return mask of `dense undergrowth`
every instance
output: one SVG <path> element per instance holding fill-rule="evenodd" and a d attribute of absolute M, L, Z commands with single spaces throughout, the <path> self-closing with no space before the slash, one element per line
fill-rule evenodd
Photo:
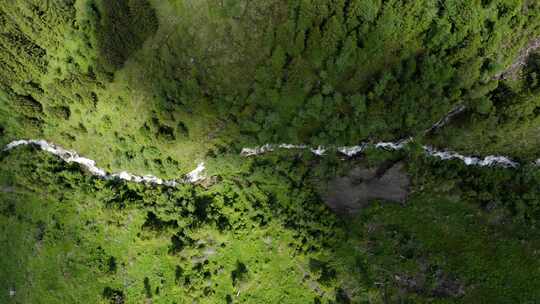
<path fill-rule="evenodd" d="M 539 90 L 540 60 L 533 54 L 517 79 L 496 79 L 530 40 L 540 35 L 540 3 L 524 0 L 467 1 L 463 0 L 296 0 L 288 1 L 196 0 L 105 0 L 7 1 L 0 6 L 0 146 L 18 138 L 44 138 L 89 157 L 108 170 L 177 178 L 201 161 L 207 162 L 207 179 L 201 184 L 167 188 L 99 179 L 29 146 L 0 155 L 0 303 L 510 303 L 534 303 L 540 296 L 539 247 L 540 169 L 526 165 L 517 169 L 467 167 L 459 161 L 436 161 L 413 147 L 401 153 L 368 149 L 364 156 L 344 160 L 331 153 L 323 158 L 296 150 L 249 158 L 239 157 L 240 147 L 270 142 L 338 146 L 417 135 L 417 141 L 474 154 L 506 154 L 527 163 L 539 157 Z M 386 161 L 404 161 L 412 181 L 409 198 L 403 205 L 375 201 L 356 218 L 341 218 L 330 212 L 320 197 L 320 185 L 358 165 L 376 166 Z M 468 107 L 446 127 L 424 137 L 424 131 L 459 103 Z"/>
<path fill-rule="evenodd" d="M 328 303 L 442 302 L 524 302 L 537 298 L 540 281 L 536 253 L 539 248 L 536 225 L 540 176 L 534 173 L 504 169 L 472 169 L 459 163 L 435 162 L 420 156 L 407 159 L 414 183 L 412 193 L 406 205 L 375 202 L 356 219 L 339 218 L 330 212 L 320 199 L 315 188 L 324 179 L 345 169 L 344 164 L 330 157 L 326 159 L 294 153 L 251 159 L 229 158 L 203 186 L 184 185 L 174 189 L 163 187 L 149 188 L 138 184 L 99 180 L 40 151 L 28 147 L 1 155 L 1 246 L 6 249 L 1 260 L 1 288 L 14 291 L 15 297 L 2 292 L 3 301 L 10 303 L 168 303 Z M 401 160 L 405 154 L 370 154 L 352 162 L 374 165 L 390 159 Z"/>
<path fill-rule="evenodd" d="M 344 285 L 355 286 L 355 278 L 346 273 L 332 258 L 335 245 L 344 238 L 343 223 L 325 208 L 299 177 L 305 169 L 300 166 L 276 167 L 267 162 L 243 164 L 231 172 L 225 171 L 214 179 L 221 181 L 206 189 L 189 185 L 176 188 L 148 188 L 141 185 L 101 181 L 82 174 L 77 167 L 67 167 L 56 159 L 30 148 L 2 159 L 2 246 L 8 250 L 2 259 L 2 287 L 16 290 L 16 297 L 11 299 L 2 293 L 3 300 L 18 303 L 139 303 L 149 299 L 156 303 L 239 303 L 270 303 L 275 302 L 304 303 L 334 299 L 336 290 Z M 296 177 L 297 183 L 289 182 Z"/>
<path fill-rule="evenodd" d="M 540 123 L 540 105 L 538 77 L 540 70 L 540 56 L 534 52 L 529 58 L 528 62 L 518 81 L 509 81 L 501 84 L 492 92 L 483 98 L 486 104 L 486 109 L 478 109 L 477 113 L 472 113 L 475 109 L 472 107 L 466 112 L 454 119 L 448 127 L 442 130 L 432 138 L 432 141 L 440 146 L 449 146 L 467 153 L 492 154 L 502 154 L 511 155 L 524 161 L 529 162 L 538 158 L 538 148 L 540 144 L 540 136 L 538 130 Z"/>

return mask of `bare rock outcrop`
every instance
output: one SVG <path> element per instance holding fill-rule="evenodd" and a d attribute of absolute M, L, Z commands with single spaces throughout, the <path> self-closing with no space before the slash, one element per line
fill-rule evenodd
<path fill-rule="evenodd" d="M 344 176 L 334 178 L 325 185 L 322 195 L 325 202 L 335 213 L 342 215 L 354 215 L 374 200 L 382 200 L 402 203 L 406 200 L 409 190 L 410 180 L 404 169 L 404 163 L 398 162 L 399 163 L 384 164 L 377 168 L 369 168 L 361 165 L 352 168 L 348 174 Z"/>

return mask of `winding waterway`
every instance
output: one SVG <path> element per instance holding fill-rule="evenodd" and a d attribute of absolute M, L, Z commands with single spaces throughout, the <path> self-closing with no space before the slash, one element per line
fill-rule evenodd
<path fill-rule="evenodd" d="M 185 175 L 177 179 L 167 180 L 151 175 L 140 176 L 124 171 L 111 173 L 97 166 L 94 160 L 80 156 L 77 152 L 65 149 L 59 146 L 44 140 L 17 140 L 6 145 L 2 151 L 7 152 L 21 146 L 31 145 L 51 154 L 55 155 L 68 163 L 77 163 L 91 174 L 96 177 L 109 180 L 114 179 L 122 180 L 130 182 L 147 184 L 152 185 L 162 185 L 174 187 L 180 184 L 195 184 L 205 180 L 205 166 L 202 162 L 192 171 Z M 306 145 L 280 144 L 276 145 L 268 144 L 262 146 L 242 149 L 241 155 L 245 157 L 252 157 L 283 149 L 308 150 L 317 156 L 322 156 L 332 149 L 347 157 L 352 157 L 362 153 L 368 148 L 372 147 L 377 149 L 394 150 L 402 150 L 414 140 L 411 137 L 410 139 L 394 142 L 381 142 L 373 144 L 365 143 L 354 146 L 346 146 L 334 148 L 329 148 L 321 146 L 317 147 L 310 147 Z M 458 160 L 469 166 L 516 168 L 522 165 L 506 156 L 490 155 L 482 158 L 473 156 L 467 156 L 455 152 L 439 150 L 428 146 L 423 146 L 423 150 L 428 156 L 437 158 L 443 160 Z M 540 164 L 540 159 L 535 162 L 538 167 Z"/>
<path fill-rule="evenodd" d="M 205 167 L 204 163 L 200 163 L 194 170 L 183 176 L 177 179 L 169 180 L 165 180 L 152 175 L 139 176 L 125 171 L 114 173 L 108 173 L 103 169 L 96 166 L 96 161 L 80 156 L 77 152 L 65 149 L 57 145 L 48 142 L 44 140 L 17 140 L 7 144 L 2 151 L 6 152 L 18 147 L 28 145 L 36 146 L 42 150 L 57 156 L 68 163 L 77 163 L 91 174 L 99 178 L 106 179 L 117 179 L 131 182 L 155 185 L 163 185 L 171 187 L 175 187 L 179 184 L 192 184 L 200 182 L 205 178 L 203 174 Z"/>
<path fill-rule="evenodd" d="M 117 179 L 131 182 L 174 187 L 180 184 L 195 184 L 204 180 L 205 163 L 201 163 L 192 171 L 177 179 L 167 180 L 151 175 L 140 176 L 124 171 L 111 173 L 97 166 L 94 160 L 80 156 L 77 152 L 65 149 L 45 140 L 23 140 L 14 140 L 3 148 L 2 152 L 7 152 L 17 147 L 28 145 L 36 146 L 42 150 L 57 156 L 68 163 L 77 163 L 94 176 L 104 179 Z M 444 160 L 458 160 L 469 166 L 516 168 L 522 165 L 506 156 L 489 155 L 483 158 L 463 155 L 453 151 L 439 150 L 429 146 L 422 146 L 426 155 Z M 250 157 L 268 153 L 281 149 L 309 150 L 316 155 L 322 156 L 332 148 L 320 146 L 312 147 L 305 145 L 283 144 L 266 144 L 258 147 L 242 148 L 241 156 Z M 344 156 L 351 157 L 363 153 L 368 147 L 374 147 L 378 149 L 397 150 L 403 149 L 415 139 L 412 138 L 395 142 L 364 143 L 354 146 L 346 146 L 334 148 Z M 521 52 L 512 65 L 492 78 L 492 80 L 505 79 L 524 65 L 531 52 L 540 48 L 540 36 L 530 42 Z M 444 127 L 453 118 L 466 110 L 466 105 L 459 104 L 424 133 L 429 133 Z M 540 168 L 540 158 L 532 164 Z"/>

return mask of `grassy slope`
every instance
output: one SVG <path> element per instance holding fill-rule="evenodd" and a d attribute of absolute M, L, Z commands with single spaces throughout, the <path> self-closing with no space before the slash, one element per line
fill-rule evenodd
<path fill-rule="evenodd" d="M 317 299 L 323 303 L 381 303 L 388 301 L 451 303 L 492 303 L 525 302 L 538 298 L 540 267 L 535 257 L 540 245 L 537 240 L 538 231 L 526 220 L 520 221 L 503 204 L 488 212 L 479 208 L 480 202 L 475 190 L 462 188 L 457 184 L 466 174 L 450 179 L 440 173 L 430 174 L 429 164 L 418 163 L 411 171 L 415 179 L 413 194 L 405 206 L 377 203 L 362 212 L 359 218 L 342 223 L 326 210 L 321 201 L 313 197 L 305 176 L 316 174 L 308 168 L 321 161 L 316 159 L 306 163 L 292 161 L 289 155 L 251 161 L 230 159 L 220 170 L 220 182 L 207 190 L 188 186 L 173 191 L 99 181 L 80 173 L 77 167 L 67 167 L 43 153 L 24 148 L 3 156 L 0 201 L 0 223 L 2 247 L 10 250 L 0 258 L 2 290 L 15 289 L 16 297 L 1 294 L 5 303 L 112 303 L 121 298 L 127 303 L 139 303 L 151 298 L 154 303 L 189 303 L 196 299 L 201 303 L 227 303 L 228 296 L 236 303 L 309 303 Z M 465 294 L 457 297 L 445 296 L 440 284 L 456 281 Z M 409 287 L 395 277 L 415 279 L 416 287 Z M 321 163 L 323 171 L 333 166 Z M 370 162 L 380 162 L 376 156 Z"/>
<path fill-rule="evenodd" d="M 314 219 L 304 218 L 304 224 L 288 224 L 286 218 L 298 217 L 305 210 L 281 201 L 274 211 L 268 209 L 267 193 L 248 188 L 235 195 L 234 183 L 223 183 L 208 190 L 187 186 L 173 191 L 101 182 L 82 174 L 74 167 L 66 169 L 54 158 L 30 149 L 23 149 L 2 159 L 0 203 L 0 228 L 3 232 L 1 240 L 2 246 L 10 249 L 0 258 L 2 290 L 16 290 L 16 296 L 12 298 L 2 292 L 2 303 L 113 303 L 120 298 L 127 303 L 139 303 L 151 299 L 155 303 L 228 303 L 228 299 L 245 303 L 273 303 L 285 301 L 289 303 L 306 303 L 318 298 L 325 301 L 334 298 L 335 289 L 341 282 L 350 280 L 345 273 L 332 274 L 329 281 L 318 283 L 320 272 L 310 266 L 309 261 L 330 256 L 332 250 L 322 236 L 331 239 L 336 234 L 331 228 L 336 219 L 323 208 L 316 208 Z M 245 203 L 256 198 L 257 209 Z M 319 232 L 310 237 L 308 232 L 311 227 Z M 307 243 L 300 241 L 304 235 L 312 241 Z M 328 227 L 319 222 L 326 216 Z"/>

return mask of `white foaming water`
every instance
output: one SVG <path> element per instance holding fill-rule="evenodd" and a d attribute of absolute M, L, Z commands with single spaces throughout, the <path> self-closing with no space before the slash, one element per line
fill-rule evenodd
<path fill-rule="evenodd" d="M 241 152 L 242 157 L 243 156 L 253 156 L 262 154 L 273 151 L 274 149 L 272 145 L 268 144 L 262 146 L 254 148 L 243 148 Z M 279 146 L 282 148 L 287 149 L 293 149 L 291 148 L 295 145 L 291 145 L 283 144 L 283 147 Z"/>
<path fill-rule="evenodd" d="M 200 163 L 194 170 L 178 180 L 163 180 L 153 175 L 139 176 L 123 171 L 118 173 L 108 173 L 104 170 L 96 166 L 95 161 L 79 156 L 76 152 L 67 150 L 43 140 L 16 140 L 9 143 L 2 151 L 8 151 L 22 145 L 35 145 L 41 149 L 57 156 L 69 163 L 78 163 L 93 175 L 105 179 L 118 179 L 138 183 L 169 186 L 173 187 L 180 183 L 196 183 L 205 179 L 203 173 L 205 169 L 204 163 Z M 457 159 L 468 165 L 473 165 L 482 167 L 491 166 L 497 166 L 515 168 L 521 165 L 505 156 L 490 155 L 483 158 L 462 155 L 458 153 L 449 151 L 440 151 L 428 146 L 423 146 L 425 153 L 430 156 L 445 160 Z M 259 155 L 274 151 L 276 148 L 285 149 L 297 149 L 304 150 L 308 149 L 314 154 L 320 156 L 325 155 L 328 148 L 321 146 L 314 148 L 305 145 L 283 144 L 276 145 L 267 144 L 253 148 L 242 148 L 241 155 L 246 157 Z M 381 142 L 374 144 L 363 143 L 359 145 L 338 147 L 337 151 L 345 156 L 352 157 L 362 152 L 371 145 L 378 149 L 401 150 L 414 139 L 412 138 L 395 142 Z M 515 68 L 523 65 L 530 52 L 540 47 L 540 37 L 530 42 L 528 47 L 523 50 L 514 64 L 506 70 L 497 75 L 493 79 L 503 78 Z M 424 133 L 428 133 L 443 127 L 453 118 L 466 110 L 466 105 L 459 104 Z M 540 168 L 540 158 L 532 163 Z"/>
<path fill-rule="evenodd" d="M 429 156 L 437 157 L 442 160 L 447 160 L 456 159 L 460 160 L 467 165 L 471 165 L 483 167 L 492 166 L 497 166 L 509 168 L 516 168 L 520 166 L 520 164 L 504 156 L 498 156 L 490 155 L 483 158 L 473 157 L 469 156 L 465 156 L 454 152 L 448 151 L 438 151 L 431 147 L 425 146 L 423 147 L 425 151 Z"/>
<path fill-rule="evenodd" d="M 384 142 L 376 143 L 374 146 L 379 149 L 399 150 L 403 149 L 410 141 L 409 139 L 405 140 L 404 140 L 396 142 Z"/>
<path fill-rule="evenodd" d="M 429 156 L 438 158 L 442 160 L 459 160 L 469 166 L 477 166 L 484 167 L 495 166 L 509 168 L 518 168 L 520 164 L 504 156 L 500 156 L 490 155 L 483 158 L 462 155 L 458 153 L 450 151 L 441 151 L 428 146 L 423 146 L 425 153 Z M 343 155 L 350 157 L 357 155 L 364 152 L 366 148 L 373 147 L 377 149 L 396 150 L 402 150 L 412 141 L 412 137 L 408 139 L 395 142 L 381 142 L 373 144 L 365 143 L 355 146 L 350 146 L 338 147 L 336 150 Z M 244 156 L 254 156 L 264 154 L 275 150 L 275 145 L 267 144 L 260 147 L 248 148 L 244 148 L 241 153 Z M 316 148 L 311 148 L 303 146 L 281 144 L 276 148 L 287 149 L 308 149 L 314 154 L 320 156 L 324 155 L 329 148 L 320 146 Z M 540 166 L 540 159 L 535 162 L 536 166 Z"/>
<path fill-rule="evenodd" d="M 2 151 L 8 151 L 20 146 L 27 145 L 32 145 L 36 146 L 42 150 L 48 152 L 57 156 L 68 163 L 77 163 L 91 174 L 102 179 L 111 180 L 117 179 L 130 182 L 154 185 L 162 185 L 174 187 L 180 184 L 195 184 L 204 180 L 205 165 L 201 162 L 195 169 L 179 179 L 174 180 L 165 180 L 152 175 L 138 176 L 125 171 L 114 173 L 108 173 L 103 169 L 97 167 L 95 161 L 84 157 L 79 156 L 76 152 L 68 150 L 44 140 L 17 140 L 7 144 Z M 444 160 L 458 160 L 469 166 L 490 167 L 494 166 L 508 168 L 516 168 L 521 165 L 507 157 L 491 155 L 481 158 L 473 156 L 467 156 L 451 151 L 436 150 L 435 148 L 427 146 L 422 146 L 426 155 Z M 276 145 L 266 144 L 261 146 L 252 148 L 242 148 L 241 155 L 247 157 L 260 155 L 272 152 L 278 149 L 299 150 L 307 150 L 318 156 L 323 156 L 330 148 L 322 146 L 314 148 L 305 145 L 283 144 Z M 411 138 L 395 142 L 363 143 L 359 145 L 338 147 L 336 150 L 343 155 L 348 157 L 352 157 L 364 152 L 369 147 L 373 147 L 377 149 L 394 150 L 403 150 L 413 139 Z M 540 158 L 533 163 L 540 168 Z"/>
<path fill-rule="evenodd" d="M 201 181 L 205 178 L 203 174 L 205 167 L 204 163 L 200 163 L 195 170 L 192 171 L 185 176 L 184 181 L 188 183 L 195 183 Z"/>
<path fill-rule="evenodd" d="M 308 147 L 305 145 L 301 145 L 285 144 L 281 144 L 280 143 L 279 148 L 290 149 L 305 149 Z"/>
<path fill-rule="evenodd" d="M 327 149 L 321 146 L 318 146 L 318 147 L 314 149 L 310 149 L 311 152 L 316 155 L 321 156 L 325 155 Z"/>
<path fill-rule="evenodd" d="M 57 156 L 68 163 L 76 163 L 87 170 L 91 174 L 97 177 L 109 180 L 117 179 L 131 182 L 155 185 L 163 185 L 173 187 L 179 184 L 195 184 L 205 179 L 203 173 L 205 169 L 204 163 L 200 163 L 196 169 L 177 180 L 164 180 L 152 175 L 138 176 L 125 171 L 114 173 L 108 173 L 103 169 L 97 167 L 95 161 L 84 157 L 79 156 L 76 152 L 68 150 L 43 140 L 17 140 L 8 144 L 2 151 L 8 151 L 20 146 L 27 145 L 32 145 L 36 146 L 42 150 L 48 152 Z"/>
<path fill-rule="evenodd" d="M 364 144 L 356 146 L 346 146 L 340 147 L 337 149 L 340 153 L 345 155 L 349 157 L 351 157 L 363 152 L 368 145 Z"/>

